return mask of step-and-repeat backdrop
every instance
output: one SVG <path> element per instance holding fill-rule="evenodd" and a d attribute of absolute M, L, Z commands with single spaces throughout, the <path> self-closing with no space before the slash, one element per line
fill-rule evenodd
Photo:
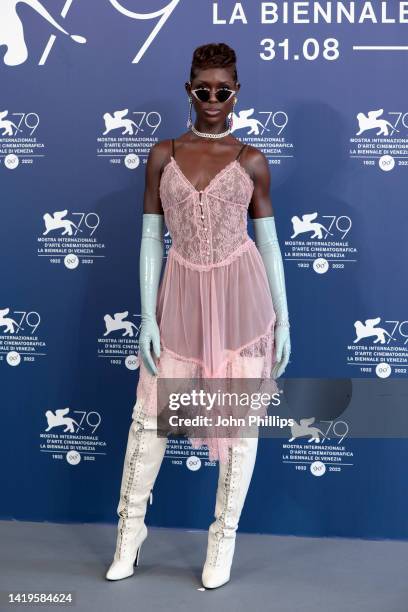
<path fill-rule="evenodd" d="M 408 533 L 405 466 L 408 459 L 405 431 L 408 321 L 406 279 L 407 244 L 408 116 L 406 92 L 408 2 L 285 2 L 185 0 L 2 0 L 0 4 L 0 135 L 1 231 L 0 352 L 3 476 L 0 515 L 6 519 L 115 522 L 124 453 L 139 376 L 138 341 L 140 326 L 139 260 L 145 164 L 150 147 L 157 141 L 184 133 L 189 106 L 183 83 L 188 80 L 193 50 L 203 43 L 226 42 L 236 50 L 241 87 L 235 111 L 233 135 L 262 150 L 270 162 L 272 199 L 285 269 L 291 324 L 292 355 L 281 385 L 296 421 L 273 438 L 261 438 L 255 472 L 239 529 L 279 534 L 406 538 Z M 193 450 L 185 439 L 170 439 L 146 518 L 151 525 L 206 529 L 213 518 L 218 464 L 210 462 L 205 448 Z M 172 240 L 166 233 L 166 254 Z"/>

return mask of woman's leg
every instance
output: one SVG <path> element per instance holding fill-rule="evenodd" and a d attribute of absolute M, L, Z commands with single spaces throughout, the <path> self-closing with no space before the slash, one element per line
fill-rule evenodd
<path fill-rule="evenodd" d="M 237 528 L 252 476 L 256 458 L 258 443 L 258 436 L 235 440 L 233 448 L 228 449 L 228 462 L 219 462 L 219 474 L 214 517 L 215 521 L 210 525 L 208 533 L 208 543 L 206 559 L 202 574 L 202 583 L 207 588 L 215 588 L 227 582 L 230 578 L 230 571 L 234 553 Z"/>
<path fill-rule="evenodd" d="M 147 502 L 160 468 L 166 448 L 167 438 L 158 436 L 157 430 L 148 426 L 147 419 L 139 409 L 138 403 L 136 403 L 129 432 L 121 483 L 119 502 L 117 508 L 117 513 L 119 517 L 116 546 L 113 562 L 106 575 L 107 579 L 115 580 L 132 575 L 135 558 L 138 550 L 147 535 L 147 529 L 144 520 L 147 509 Z"/>

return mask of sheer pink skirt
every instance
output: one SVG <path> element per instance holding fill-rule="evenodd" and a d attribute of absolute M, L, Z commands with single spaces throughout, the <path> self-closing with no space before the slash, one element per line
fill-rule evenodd
<path fill-rule="evenodd" d="M 252 240 L 248 240 L 227 259 L 220 264 L 209 266 L 192 265 L 186 261 L 171 246 L 158 292 L 156 316 L 160 331 L 161 354 L 159 360 L 152 354 L 158 370 L 157 376 L 153 376 L 140 358 L 140 372 L 135 409 L 147 415 L 150 427 L 154 427 L 157 414 L 157 378 L 179 379 L 200 378 L 247 378 L 258 379 L 268 382 L 268 393 L 278 392 L 277 384 L 271 378 L 272 368 L 275 362 L 274 345 L 274 323 L 276 319 L 265 268 L 258 249 Z M 215 437 L 189 437 L 192 447 L 199 448 L 204 444 L 208 447 L 210 460 L 227 461 L 228 447 L 234 444 L 234 439 Z M 266 414 L 266 410 L 259 410 L 260 417 Z"/>

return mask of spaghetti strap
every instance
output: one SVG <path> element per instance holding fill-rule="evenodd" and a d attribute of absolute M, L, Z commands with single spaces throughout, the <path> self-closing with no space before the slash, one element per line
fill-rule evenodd
<path fill-rule="evenodd" d="M 171 139 L 172 143 L 172 155 L 174 159 L 175 156 L 175 151 L 174 140 L 173 138 Z"/>
<path fill-rule="evenodd" d="M 248 145 L 244 144 L 239 151 L 237 156 L 236 159 L 237 161 L 239 157 L 244 148 Z"/>

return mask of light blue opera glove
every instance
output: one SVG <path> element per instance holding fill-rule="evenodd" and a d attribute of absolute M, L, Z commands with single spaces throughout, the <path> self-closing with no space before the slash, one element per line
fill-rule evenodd
<path fill-rule="evenodd" d="M 157 295 L 164 252 L 164 241 L 163 236 L 164 216 L 160 214 L 148 214 L 143 214 L 142 236 L 140 252 L 140 278 L 141 300 L 141 329 L 139 337 L 139 353 L 145 365 L 153 374 L 157 375 L 157 369 L 149 348 L 152 341 L 155 356 L 160 357 L 160 333 L 156 318 Z"/>
<path fill-rule="evenodd" d="M 275 221 L 273 215 L 268 217 L 254 218 L 255 243 L 261 255 L 266 270 L 273 303 L 274 309 L 276 314 L 275 333 L 276 362 L 272 371 L 272 378 L 278 378 L 283 373 L 288 363 L 291 349 L 289 329 L 289 322 L 284 272 L 282 258 L 276 231 Z"/>

